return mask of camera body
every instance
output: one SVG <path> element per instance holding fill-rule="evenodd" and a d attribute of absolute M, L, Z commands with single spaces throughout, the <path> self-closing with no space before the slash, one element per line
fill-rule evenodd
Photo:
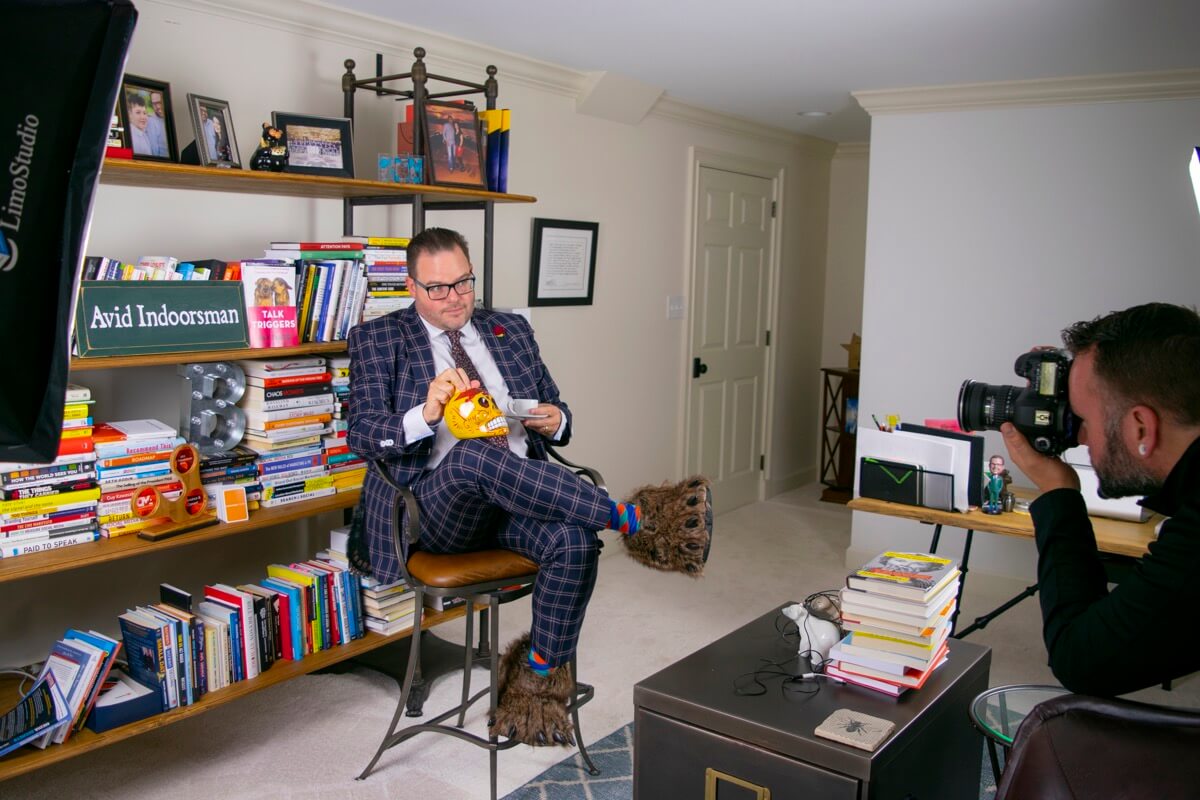
<path fill-rule="evenodd" d="M 1068 397 L 1068 379 L 1072 356 L 1062 349 L 1031 350 L 1019 356 L 1014 365 L 1015 373 L 1029 382 L 1026 387 L 987 384 L 967 379 L 961 386 L 958 399 L 958 423 L 965 431 L 998 430 L 1004 422 L 1011 422 L 1029 441 L 1036 450 L 1047 455 L 1057 455 L 1078 444 L 1079 419 L 1070 408 Z"/>

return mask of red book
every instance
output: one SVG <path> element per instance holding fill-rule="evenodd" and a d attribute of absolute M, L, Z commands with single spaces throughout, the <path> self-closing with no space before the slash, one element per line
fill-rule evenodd
<path fill-rule="evenodd" d="M 338 251 L 363 250 L 364 246 L 362 242 L 271 242 L 271 249 L 290 250 L 315 250 Z"/>
<path fill-rule="evenodd" d="M 94 438 L 90 437 L 82 437 L 78 438 L 61 439 L 58 451 L 56 456 L 60 456 L 74 455 L 94 452 L 95 448 Z"/>
<path fill-rule="evenodd" d="M 251 386 L 261 386 L 268 389 L 299 385 L 330 382 L 332 378 L 331 372 L 321 372 L 305 375 L 299 375 L 271 378 L 265 378 L 247 377 L 247 384 Z"/>
<path fill-rule="evenodd" d="M 133 159 L 133 152 L 132 148 L 116 147 L 107 145 L 105 153 L 105 158 L 128 159 Z"/>

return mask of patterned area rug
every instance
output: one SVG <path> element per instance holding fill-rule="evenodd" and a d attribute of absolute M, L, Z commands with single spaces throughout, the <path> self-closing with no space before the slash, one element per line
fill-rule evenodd
<path fill-rule="evenodd" d="M 588 752 L 593 762 L 600 771 L 600 775 L 590 776 L 578 751 L 545 771 L 523 786 L 506 796 L 503 800 L 630 800 L 632 796 L 632 761 L 633 727 L 631 723 L 588 746 Z"/>
<path fill-rule="evenodd" d="M 528 783 L 503 798 L 503 800 L 632 800 L 632 762 L 633 726 L 631 722 L 588 747 L 589 754 L 601 773 L 598 777 L 589 775 L 582 759 L 577 752 L 542 773 Z M 994 800 L 996 788 L 985 747 L 982 753 L 982 770 L 980 788 L 980 800 Z"/>

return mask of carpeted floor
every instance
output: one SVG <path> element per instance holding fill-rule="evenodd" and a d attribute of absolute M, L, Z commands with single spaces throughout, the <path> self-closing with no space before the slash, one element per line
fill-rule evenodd
<path fill-rule="evenodd" d="M 91 800 L 157 800 L 168 793 L 173 800 L 425 800 L 477 800 L 488 795 L 487 754 L 449 737 L 422 736 L 384 753 L 374 773 L 365 781 L 353 780 L 371 758 L 389 722 L 399 693 L 395 680 L 357 666 L 344 674 L 317 674 L 280 683 L 204 713 L 0 783 L 0 800 L 57 800 L 76 797 Z M 649 571 L 622 555 L 619 547 L 606 547 L 580 644 L 580 678 L 596 687 L 595 699 L 581 710 L 581 721 L 587 742 L 625 727 L 633 717 L 633 685 L 777 605 L 844 582 L 851 515 L 845 507 L 819 502 L 820 485 L 813 485 L 719 515 L 710 561 L 703 580 Z M 1054 682 L 1047 665 L 1037 601 L 1027 600 L 969 638 L 993 649 L 989 685 Z M 498 794 L 509 795 L 539 780 L 569 753 L 562 749 L 520 747 L 499 757 Z M 985 561 L 973 564 L 961 618 L 970 620 L 1011 597 L 1024 583 L 988 584 Z M 1181 683 L 1175 691 L 1145 690 L 1132 699 L 1184 707 L 1200 707 L 1200 680 Z M 501 620 L 501 641 L 506 643 L 530 627 L 529 599 L 507 605 Z M 436 681 L 426 708 L 434 711 L 454 705 L 460 693 L 456 679 Z M 449 642 L 461 639 L 462 619 L 436 629 Z M 486 730 L 486 707 L 468 715 L 468 730 Z M 148 573 L 146 594 L 170 574 Z M 478 669 L 474 685 L 482 686 L 487 676 Z"/>
<path fill-rule="evenodd" d="M 632 764 L 633 724 L 630 723 L 587 747 L 588 752 L 601 774 L 597 776 L 591 776 L 578 752 L 562 760 L 502 799 L 505 800 L 632 800 Z M 980 789 L 980 800 L 990 800 L 995 797 L 996 786 L 985 748 L 983 749 Z"/>

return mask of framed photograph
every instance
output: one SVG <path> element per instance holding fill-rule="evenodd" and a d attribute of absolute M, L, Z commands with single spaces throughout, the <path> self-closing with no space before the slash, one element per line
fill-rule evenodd
<path fill-rule="evenodd" d="M 288 112 L 272 112 L 272 124 L 284 133 L 284 142 L 288 148 L 288 164 L 283 171 L 304 174 L 354 178 L 352 128 L 350 119 L 342 117 L 321 117 Z"/>
<path fill-rule="evenodd" d="M 228 101 L 201 96 L 189 93 L 187 97 L 199 163 L 203 166 L 213 166 L 235 168 L 241 168 L 240 154 L 237 146 Z"/>
<path fill-rule="evenodd" d="M 126 73 L 123 79 L 117 106 L 124 146 L 132 149 L 134 159 L 170 162 L 178 161 L 178 153 L 169 83 Z"/>
<path fill-rule="evenodd" d="M 478 119 L 474 108 L 458 104 L 426 100 L 423 121 L 426 134 L 426 166 L 431 184 L 486 189 Z"/>
<path fill-rule="evenodd" d="M 533 225 L 529 295 L 529 306 L 592 305 L 598 238 L 598 223 L 534 218 Z"/>

